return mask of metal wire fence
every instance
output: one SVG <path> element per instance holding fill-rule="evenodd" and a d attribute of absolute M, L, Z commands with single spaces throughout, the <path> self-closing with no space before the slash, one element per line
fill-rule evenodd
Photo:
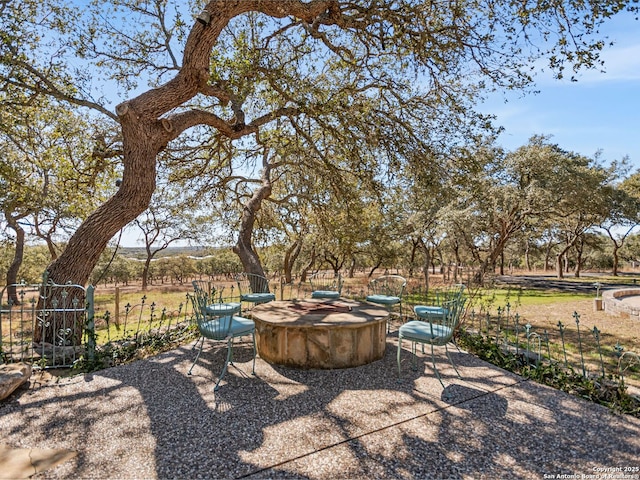
<path fill-rule="evenodd" d="M 522 320 L 517 312 L 513 312 L 510 305 L 506 304 L 493 310 L 479 313 L 472 309 L 467 312 L 464 327 L 469 334 L 482 337 L 487 341 L 491 341 L 503 351 L 513 354 L 528 364 L 539 366 L 545 363 L 560 365 L 570 370 L 579 372 L 585 378 L 616 378 L 624 383 L 626 377 L 640 385 L 640 355 L 635 351 L 639 345 L 625 345 L 619 341 L 612 345 L 603 345 L 602 341 L 603 333 L 595 326 L 589 328 L 582 323 L 580 314 L 576 311 L 564 322 L 559 320 L 555 329 L 540 328 Z"/>
<path fill-rule="evenodd" d="M 123 362 L 192 341 L 198 335 L 193 322 L 193 308 L 185 292 L 174 305 L 161 305 L 144 294 L 120 308 L 117 296 L 113 308 L 102 308 L 97 314 L 95 288 L 75 285 L 59 285 L 46 282 L 40 284 L 19 284 L 3 287 L 0 299 L 0 363 L 27 362 L 42 368 L 101 367 Z M 472 306 L 468 308 L 463 324 L 466 331 L 489 340 L 502 349 L 537 365 L 547 362 L 564 365 L 590 377 L 629 377 L 640 383 L 640 356 L 635 351 L 638 345 L 624 345 L 618 341 L 613 347 L 602 343 L 603 334 L 595 327 L 589 329 L 583 325 L 578 312 L 564 322 L 559 322 L 553 331 L 537 328 L 523 321 L 507 301 L 505 306 L 477 311 Z M 302 282 L 288 284 L 274 278 L 269 286 L 279 300 L 309 297 L 310 286 Z M 406 293 L 404 312 L 410 314 L 412 305 L 433 301 L 438 292 L 431 290 L 428 294 L 419 287 L 410 287 Z M 209 290 L 214 290 L 218 301 L 239 301 L 239 293 L 233 283 L 222 287 L 211 283 Z M 343 297 L 363 300 L 367 294 L 366 285 L 344 285 Z"/>

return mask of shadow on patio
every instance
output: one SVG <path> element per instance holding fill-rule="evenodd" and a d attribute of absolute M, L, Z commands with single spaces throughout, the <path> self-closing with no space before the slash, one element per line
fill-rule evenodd
<path fill-rule="evenodd" d="M 76 457 L 33 478 L 298 478 L 321 479 L 352 478 L 543 478 L 544 474 L 594 474 L 598 468 L 637 467 L 640 448 L 640 420 L 613 415 L 605 408 L 517 377 L 464 353 L 452 353 L 463 379 L 458 379 L 440 348 L 436 360 L 446 386 L 445 392 L 433 374 L 429 354 L 419 354 L 417 373 L 410 369 L 410 352 L 403 351 L 403 380 L 397 381 L 396 338 L 388 337 L 384 359 L 364 366 L 345 370 L 296 370 L 270 365 L 258 358 L 255 378 L 251 376 L 250 350 L 245 343 L 238 346 L 235 367 L 231 367 L 218 393 L 212 391 L 225 351 L 208 344 L 191 377 L 186 374 L 195 353 L 188 346 L 131 364 L 20 392 L 0 407 L 0 429 L 4 443 L 14 448 L 64 448 L 78 453 Z"/>

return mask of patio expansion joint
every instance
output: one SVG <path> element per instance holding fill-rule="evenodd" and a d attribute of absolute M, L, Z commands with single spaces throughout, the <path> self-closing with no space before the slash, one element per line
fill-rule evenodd
<path fill-rule="evenodd" d="M 36 464 L 32 456 L 33 450 L 30 449 L 28 454 L 31 466 L 33 467 L 33 475 L 34 475 L 39 472 L 37 472 Z"/>
<path fill-rule="evenodd" d="M 509 389 L 529 381 L 531 379 L 521 378 L 518 381 L 512 384 L 502 386 L 494 390 L 486 391 L 480 394 L 440 407 L 434 409 L 394 423 L 365 432 L 325 446 L 303 454 L 298 455 L 247 473 L 235 478 L 248 478 L 272 469 L 280 467 L 289 463 L 297 461 L 323 451 L 329 450 L 335 447 L 346 444 L 373 434 L 379 433 L 428 416 L 438 412 L 445 411 L 451 408 L 459 405 L 500 391 Z"/>

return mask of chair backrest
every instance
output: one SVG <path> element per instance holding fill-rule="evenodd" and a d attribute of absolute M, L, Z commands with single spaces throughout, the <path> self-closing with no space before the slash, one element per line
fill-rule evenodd
<path fill-rule="evenodd" d="M 268 279 L 259 275 L 244 272 L 237 275 L 236 279 L 240 295 L 244 295 L 250 293 L 270 293 Z"/>
<path fill-rule="evenodd" d="M 451 287 L 439 290 L 436 290 L 435 294 L 436 296 L 436 305 L 440 305 L 445 302 L 452 301 L 456 301 L 461 300 L 464 293 L 465 286 L 462 284 L 456 284 Z"/>
<path fill-rule="evenodd" d="M 446 313 L 444 316 L 442 324 L 446 325 L 451 331 L 451 337 L 454 334 L 460 322 L 467 299 L 461 295 L 460 297 L 452 300 L 445 301 L 442 305 Z M 435 323 L 441 323 L 439 322 L 434 322 Z"/>
<path fill-rule="evenodd" d="M 232 325 L 232 315 L 212 315 L 208 313 L 206 308 L 210 301 L 210 297 L 198 287 L 193 294 L 189 293 L 186 295 L 191 299 L 198 328 L 201 334 L 207 338 L 215 340 L 223 340 L 227 339 Z"/>
<path fill-rule="evenodd" d="M 334 272 L 319 272 L 310 276 L 308 279 L 310 283 L 312 291 L 333 291 L 341 293 L 343 285 L 343 280 L 340 273 L 335 274 Z"/>
<path fill-rule="evenodd" d="M 462 312 L 466 299 L 462 298 L 457 300 L 448 300 L 441 303 L 442 311 L 442 316 L 438 318 L 433 317 L 429 320 L 421 320 L 430 325 L 432 335 L 429 343 L 436 345 L 445 345 L 451 340 L 455 333 L 459 324 Z M 447 328 L 437 328 L 438 325 Z"/>
<path fill-rule="evenodd" d="M 399 275 L 385 275 L 369 281 L 369 288 L 374 294 L 392 296 L 402 298 L 407 282 L 405 278 Z"/>
<path fill-rule="evenodd" d="M 212 297 L 215 295 L 216 290 L 214 286 L 209 281 L 203 280 L 193 280 L 192 283 L 195 292 L 199 291 L 204 292 L 207 296 Z"/>
<path fill-rule="evenodd" d="M 193 280 L 192 283 L 195 292 L 199 291 L 203 292 L 207 295 L 208 299 L 207 300 L 208 304 L 215 303 L 223 303 L 223 294 L 224 286 L 216 286 L 209 281 L 201 280 Z"/>

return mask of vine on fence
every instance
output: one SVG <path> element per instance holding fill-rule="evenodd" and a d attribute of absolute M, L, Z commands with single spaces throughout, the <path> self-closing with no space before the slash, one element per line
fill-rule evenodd
<path fill-rule="evenodd" d="M 143 296 L 140 304 L 133 306 L 126 304 L 125 309 L 124 328 L 120 329 L 119 325 L 115 325 L 118 332 L 122 332 L 122 336 L 116 340 L 112 338 L 110 332 L 110 322 L 111 314 L 106 310 L 102 319 L 106 325 L 107 339 L 106 343 L 98 344 L 93 358 L 84 355 L 74 364 L 74 368 L 84 371 L 93 371 L 143 358 L 173 349 L 180 345 L 190 342 L 198 336 L 197 330 L 192 322 L 185 304 L 180 303 L 177 310 L 169 312 L 166 308 L 162 309 L 159 320 L 157 316 L 155 302 L 146 305 L 146 296 Z M 141 307 L 137 318 L 136 330 L 128 331 L 126 327 L 129 316 L 134 312 L 136 307 Z M 97 338 L 96 332 L 88 330 L 87 335 Z M 148 322 L 144 314 L 145 306 L 148 306 Z"/>
<path fill-rule="evenodd" d="M 608 374 L 606 372 L 602 346 L 600 342 L 601 333 L 595 326 L 591 332 L 595 340 L 598 363 L 598 368 L 592 374 L 588 372 L 584 354 L 585 346 L 580 331 L 580 315 L 575 311 L 573 317 L 576 324 L 577 346 L 580 363 L 580 370 L 576 370 L 569 362 L 567 344 L 565 340 L 566 328 L 562 322 L 558 322 L 559 334 L 564 362 L 552 359 L 549 334 L 545 329 L 542 336 L 533 331 L 530 323 L 524 326 L 524 345 L 520 339 L 520 327 L 518 314 L 513 317 L 513 333 L 509 331 L 509 309 L 499 307 L 494 317 L 488 311 L 476 321 L 476 313 L 471 311 L 469 321 L 470 325 L 460 330 L 458 337 L 460 345 L 479 357 L 495 365 L 536 381 L 607 406 L 614 411 L 629 414 L 640 418 L 640 398 L 629 394 L 624 376 L 626 373 L 637 372 L 640 366 L 640 359 L 637 354 L 630 352 L 623 352 L 624 348 L 618 342 L 613 349 L 618 360 L 616 370 Z M 544 344 L 547 354 L 546 358 L 542 353 Z"/>

